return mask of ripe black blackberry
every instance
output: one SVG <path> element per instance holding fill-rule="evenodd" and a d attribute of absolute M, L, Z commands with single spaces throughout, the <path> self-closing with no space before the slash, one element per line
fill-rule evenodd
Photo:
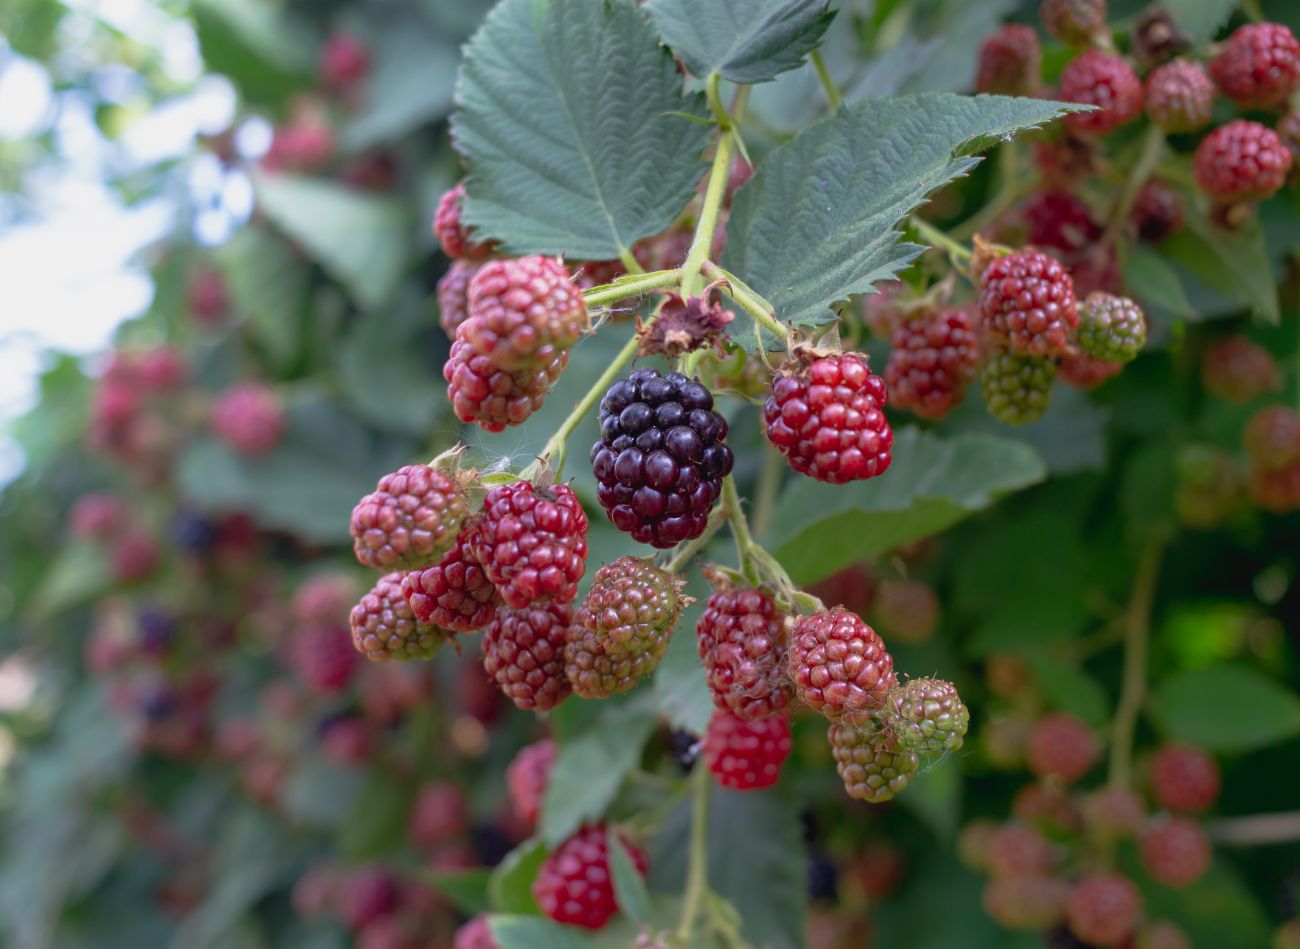
<path fill-rule="evenodd" d="M 731 471 L 735 456 L 723 440 L 729 430 L 725 419 L 713 409 L 713 396 L 705 386 L 676 372 L 664 376 L 654 369 L 640 369 L 612 385 L 603 398 L 600 410 L 601 437 L 591 450 L 592 467 L 598 482 L 597 497 L 614 525 L 638 541 L 663 549 L 700 535 L 721 492 L 722 479 Z"/>

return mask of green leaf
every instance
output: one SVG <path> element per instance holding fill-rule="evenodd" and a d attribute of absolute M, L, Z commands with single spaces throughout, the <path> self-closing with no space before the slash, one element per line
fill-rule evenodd
<path fill-rule="evenodd" d="M 1158 310 L 1180 319 L 1196 320 L 1196 314 L 1175 268 L 1155 249 L 1139 244 L 1130 251 L 1125 267 L 1125 285 L 1134 289 L 1139 300 L 1146 308 Z"/>
<path fill-rule="evenodd" d="M 328 761 L 318 755 L 310 755 L 294 771 L 285 791 L 283 804 L 287 812 L 294 820 L 303 824 L 332 828 L 341 825 L 347 818 L 362 787 L 363 773 L 355 768 L 341 766 Z"/>
<path fill-rule="evenodd" d="M 66 546 L 43 577 L 30 605 L 35 616 L 45 618 L 98 597 L 110 587 L 113 581 L 108 557 L 102 547 L 88 543 L 74 543 Z"/>
<path fill-rule="evenodd" d="M 1016 441 L 985 435 L 963 435 L 945 440 L 910 426 L 897 432 L 891 468 L 881 477 L 837 487 L 805 478 L 793 479 L 781 496 L 773 532 L 776 555 L 797 583 L 808 584 L 881 551 L 939 532 L 971 514 L 992 504 L 998 497 L 1040 481 L 1045 473 L 1041 460 L 1030 448 Z"/>
<path fill-rule="evenodd" d="M 473 916 L 489 910 L 489 889 L 490 881 L 493 876 L 493 870 L 483 867 L 453 873 L 425 871 L 421 876 L 431 886 L 449 899 L 461 913 L 467 916 Z"/>
<path fill-rule="evenodd" d="M 1029 655 L 1027 659 L 1041 690 L 1053 707 L 1073 714 L 1095 726 L 1100 726 L 1108 720 L 1110 713 L 1110 704 L 1105 690 L 1095 678 L 1081 668 L 1038 652 Z"/>
<path fill-rule="evenodd" d="M 682 0 L 650 0 L 646 7 L 667 44 L 680 54 L 691 74 L 701 78 L 715 72 L 733 82 L 747 84 L 766 82 L 782 72 L 800 67 L 807 54 L 816 48 L 834 16 L 825 0 L 718 0 L 705 4 Z"/>
<path fill-rule="evenodd" d="M 492 872 L 487 887 L 488 902 L 493 910 L 500 912 L 529 915 L 540 915 L 540 910 L 531 892 L 531 886 L 540 865 L 549 853 L 543 842 L 535 838 L 523 842 L 510 852 Z"/>
<path fill-rule="evenodd" d="M 457 51 L 424 18 L 409 14 L 395 17 L 378 31 L 374 47 L 383 51 L 367 77 L 365 106 L 342 131 L 341 144 L 347 150 L 358 151 L 380 143 L 396 139 L 423 125 L 445 117 L 451 108 L 453 88 L 459 63 Z"/>
<path fill-rule="evenodd" d="M 655 671 L 653 682 L 655 698 L 659 712 L 671 726 L 699 735 L 704 733 L 713 710 L 713 700 L 697 650 L 697 642 L 693 632 L 710 590 L 692 570 L 692 582 L 686 591 L 697 599 L 685 612 L 678 624 L 678 631 L 671 639 L 667 650 Z"/>
<path fill-rule="evenodd" d="M 254 177 L 259 209 L 287 235 L 305 247 L 335 279 L 339 280 L 362 307 L 375 309 L 389 300 L 406 267 L 409 223 L 401 205 L 394 199 L 363 194 L 340 185 L 296 176 L 273 174 Z"/>
<path fill-rule="evenodd" d="M 1239 0 L 1163 0 L 1162 5 L 1171 15 L 1178 27 L 1197 45 L 1208 43 L 1227 22 L 1239 4 Z"/>
<path fill-rule="evenodd" d="M 1185 228 L 1163 241 L 1160 250 L 1184 268 L 1185 279 L 1193 288 L 1202 287 L 1230 301 L 1238 307 L 1249 307 L 1258 319 L 1275 325 L 1281 319 L 1275 281 L 1263 231 L 1257 219 L 1248 220 L 1238 231 L 1226 233 L 1198 215 L 1190 215 Z M 1215 315 L 1204 307 L 1197 307 L 1207 315 Z"/>
<path fill-rule="evenodd" d="M 250 329 L 271 363 L 282 368 L 291 365 L 297 353 L 308 285 L 309 270 L 283 238 L 265 229 L 249 227 L 242 229 L 217 252 L 216 256 L 236 307 L 247 316 Z"/>
<path fill-rule="evenodd" d="M 1158 686 L 1153 697 L 1152 713 L 1171 739 L 1193 743 L 1212 751 L 1236 752 L 1256 749 L 1300 734 L 1300 698 L 1271 679 L 1247 667 L 1236 665 L 1220 665 L 1215 667 L 1184 672 L 1168 678 Z"/>
<path fill-rule="evenodd" d="M 1108 411 L 1091 400 L 1086 393 L 1065 385 L 1057 385 L 1053 390 L 1047 411 L 1036 422 L 1012 427 L 997 420 L 982 409 L 981 400 L 971 399 L 947 420 L 944 431 L 984 431 L 1001 436 L 1010 437 L 1031 447 L 1043 461 L 1049 474 L 1060 475 L 1086 470 L 1101 470 L 1106 462 L 1106 423 L 1109 417 Z"/>
<path fill-rule="evenodd" d="M 430 338 L 431 329 L 422 306 L 414 293 L 404 293 L 392 308 L 370 314 L 358 323 L 342 342 L 338 355 L 340 377 L 344 390 L 360 415 L 373 424 L 423 437 L 447 411 L 446 386 L 439 370 Z"/>
<path fill-rule="evenodd" d="M 551 845 L 559 844 L 584 822 L 601 817 L 618 790 L 624 778 L 640 761 L 643 745 L 657 722 L 649 690 L 643 690 L 631 698 L 611 707 L 608 701 L 600 716 L 575 736 L 561 743 L 550 776 L 539 826 L 540 836 Z"/>
<path fill-rule="evenodd" d="M 961 775 L 956 761 L 951 755 L 931 764 L 923 763 L 921 771 L 915 776 L 906 793 L 898 797 L 900 805 L 911 811 L 934 832 L 939 839 L 947 841 L 954 840 L 960 824 L 962 789 Z"/>
<path fill-rule="evenodd" d="M 776 790 L 737 792 L 711 786 L 708 828 L 708 875 L 711 888 L 734 905 L 742 920 L 745 938 L 754 945 L 775 949 L 793 949 L 804 946 L 803 932 L 807 889 L 807 861 L 798 807 Z M 651 888 L 664 892 L 682 892 L 685 880 L 691 811 L 689 800 L 666 817 L 659 833 L 650 842 Z"/>
<path fill-rule="evenodd" d="M 258 104 L 278 107 L 289 93 L 311 84 L 315 52 L 312 34 L 279 6 L 254 0 L 199 0 L 194 5 L 196 30 L 205 66 L 215 72 L 225 74 L 236 82 L 243 97 Z"/>
<path fill-rule="evenodd" d="M 337 841 L 338 849 L 352 860 L 364 860 L 377 857 L 400 845 L 404 839 L 408 813 L 415 789 L 411 783 L 383 771 L 375 771 L 357 794 L 349 815 L 341 825 Z"/>
<path fill-rule="evenodd" d="M 901 243 L 897 223 L 921 205 L 928 194 L 968 172 L 980 161 L 972 154 L 1023 129 L 1039 126 L 1075 107 L 1051 101 L 984 96 L 965 97 L 948 94 L 923 94 L 855 103 L 800 133 L 793 141 L 772 151 L 737 196 L 729 223 L 723 266 L 749 283 L 775 307 L 780 320 L 798 325 L 815 325 L 831 320 L 830 305 L 894 276 L 920 253 L 920 247 Z"/>
<path fill-rule="evenodd" d="M 711 130 L 668 112 L 704 113 L 702 96 L 684 97 L 674 63 L 632 0 L 502 0 L 465 49 L 453 120 L 454 136 L 471 170 L 464 219 L 514 253 L 564 253 L 578 258 L 607 259 L 669 225 L 689 199 L 704 170 L 699 160 Z"/>
<path fill-rule="evenodd" d="M 489 927 L 500 949 L 590 949 L 590 942 L 582 936 L 573 927 L 565 926 L 547 919 L 529 916 L 494 915 L 489 918 Z"/>
<path fill-rule="evenodd" d="M 612 880 L 619 907 L 628 918 L 637 923 L 646 923 L 650 917 L 650 896 L 643 877 L 636 868 L 619 831 L 612 824 L 607 827 L 607 842 Z"/>
<path fill-rule="evenodd" d="M 1272 924 L 1258 897 L 1233 868 L 1223 861 L 1216 861 L 1202 878 L 1186 887 L 1176 889 L 1147 883 L 1143 888 L 1144 910 L 1148 916 L 1176 920 L 1186 931 L 1195 935 L 1197 946 L 1267 946 L 1270 942 Z M 1130 866 L 1131 879 L 1146 882 L 1146 875 L 1136 866 Z"/>

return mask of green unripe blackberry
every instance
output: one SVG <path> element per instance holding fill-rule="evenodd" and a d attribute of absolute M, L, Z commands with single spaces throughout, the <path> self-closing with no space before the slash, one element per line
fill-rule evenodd
<path fill-rule="evenodd" d="M 1146 339 L 1146 321 L 1142 310 L 1132 299 L 1095 291 L 1087 297 L 1080 309 L 1080 324 L 1077 331 L 1076 343 L 1085 353 L 1102 360 L 1124 362 L 1133 360 L 1144 346 Z"/>
<path fill-rule="evenodd" d="M 1002 352 L 991 354 L 980 369 L 980 386 L 989 413 L 999 420 L 1012 425 L 1026 424 L 1038 420 L 1046 410 L 1050 401 L 1050 390 L 1056 374 L 1056 366 L 1050 359 Z"/>
<path fill-rule="evenodd" d="M 837 769 L 849 796 L 872 803 L 884 803 L 905 789 L 918 766 L 917 755 L 901 749 L 893 735 L 886 732 L 875 718 L 869 717 L 856 721 L 842 721 L 831 724 L 828 734 Z"/>
<path fill-rule="evenodd" d="M 682 594 L 683 581 L 654 566 L 651 561 L 626 555 L 600 568 L 577 615 L 565 649 L 565 671 L 578 696 L 598 698 L 624 691 L 654 670 L 666 650 L 673 629 L 689 599 Z"/>
<path fill-rule="evenodd" d="M 926 677 L 912 680 L 892 692 L 887 700 L 883 714 L 888 731 L 896 738 L 899 748 L 905 751 L 927 756 L 938 756 L 961 749 L 969 724 L 969 712 L 952 684 L 943 680 Z"/>

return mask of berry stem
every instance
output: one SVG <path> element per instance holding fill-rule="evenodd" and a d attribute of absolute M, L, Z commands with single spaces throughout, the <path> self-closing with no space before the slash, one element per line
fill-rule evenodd
<path fill-rule="evenodd" d="M 913 215 L 910 219 L 911 225 L 918 235 L 934 248 L 944 250 L 953 261 L 954 265 L 960 267 L 971 260 L 972 252 L 965 246 L 917 215 Z"/>
<path fill-rule="evenodd" d="M 677 283 L 681 276 L 682 271 L 675 269 L 654 272 L 639 276 L 635 279 L 625 280 L 603 287 L 596 288 L 583 294 L 585 304 L 589 307 L 596 307 L 615 302 Z"/>
<path fill-rule="evenodd" d="M 1207 832 L 1212 839 L 1220 843 L 1240 846 L 1263 845 L 1294 842 L 1300 839 L 1300 811 L 1289 811 L 1215 820 L 1207 825 Z"/>
<path fill-rule="evenodd" d="M 684 296 L 698 294 L 703 285 L 700 269 L 708 259 L 725 192 L 738 132 L 733 119 L 721 102 L 718 91 L 719 75 L 712 72 L 705 83 L 708 98 L 720 129 L 704 197 L 698 218 L 692 242 L 681 269 L 681 288 Z M 749 90 L 747 86 L 742 86 L 737 93 L 735 107 L 737 113 L 744 110 Z"/>
<path fill-rule="evenodd" d="M 753 318 L 758 326 L 767 330 L 788 345 L 791 341 L 791 330 L 777 320 L 774 308 L 768 302 L 732 273 L 711 262 L 707 262 L 702 268 L 706 276 L 724 281 L 723 290 Z"/>
<path fill-rule="evenodd" d="M 782 599 L 791 602 L 797 602 L 799 591 L 784 568 L 770 553 L 754 540 L 732 475 L 724 477 L 722 489 L 722 503 L 736 543 L 741 572 L 755 585 L 761 585 L 765 578 L 777 588 Z"/>
<path fill-rule="evenodd" d="M 696 920 L 700 914 L 708 891 L 708 823 L 710 791 L 710 771 L 698 761 L 690 778 L 691 789 L 692 815 L 689 844 L 685 900 L 675 940 L 682 947 L 692 946 Z"/>
<path fill-rule="evenodd" d="M 644 269 L 631 250 L 623 246 L 619 252 L 619 258 L 628 274 L 640 275 L 645 273 Z"/>
<path fill-rule="evenodd" d="M 810 60 L 816 72 L 832 112 L 838 111 L 843 101 L 842 95 L 829 73 L 819 50 L 814 50 L 810 55 Z"/>
<path fill-rule="evenodd" d="M 1119 239 L 1131 214 L 1133 206 L 1142 188 L 1152 176 L 1162 157 L 1165 141 L 1164 131 L 1152 125 L 1145 137 L 1139 157 L 1131 173 L 1127 176 L 1122 190 L 1113 209 L 1106 231 L 1101 242 L 1103 246 L 1111 246 Z"/>
<path fill-rule="evenodd" d="M 1267 19 L 1258 0 L 1242 0 L 1241 8 L 1244 14 L 1253 22 L 1258 23 L 1263 22 Z"/>
<path fill-rule="evenodd" d="M 1130 601 L 1124 617 L 1124 662 L 1121 692 L 1112 727 L 1109 767 L 1109 782 L 1112 787 L 1128 788 L 1131 783 L 1133 744 L 1138 716 L 1145 698 L 1150 625 L 1152 609 L 1164 543 L 1164 537 L 1153 537 L 1145 545 L 1140 556 Z"/>

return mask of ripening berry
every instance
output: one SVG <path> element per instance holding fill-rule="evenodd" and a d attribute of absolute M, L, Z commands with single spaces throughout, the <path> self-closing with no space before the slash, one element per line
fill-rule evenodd
<path fill-rule="evenodd" d="M 834 720 L 844 715 L 854 716 L 881 708 L 888 694 L 897 685 L 892 658 L 879 636 L 858 615 L 837 607 L 798 618 L 794 626 L 789 645 L 789 667 L 796 695 L 804 704 Z"/>
<path fill-rule="evenodd" d="M 1067 921 L 1071 932 L 1078 938 L 1091 945 L 1102 947 L 1118 946 L 1128 938 L 1137 924 L 1141 911 L 1141 897 L 1137 888 L 1130 880 L 1117 874 L 1096 874 L 1082 877 L 1071 889 L 1066 905 Z"/>
<path fill-rule="evenodd" d="M 482 243 L 474 241 L 462 221 L 462 207 L 466 192 L 463 182 L 459 183 L 441 196 L 435 213 L 433 232 L 440 242 L 444 253 L 455 261 L 483 259 L 494 250 L 492 242 Z"/>
<path fill-rule="evenodd" d="M 1163 5 L 1151 4 L 1142 10 L 1130 32 L 1130 44 L 1132 53 L 1144 69 L 1151 69 L 1169 60 L 1190 48 L 1192 42 L 1180 29 L 1172 14 Z"/>
<path fill-rule="evenodd" d="M 996 351 L 987 357 L 980 370 L 980 387 L 987 409 L 992 416 L 1005 423 L 1015 425 L 1030 423 L 1040 418 L 1046 410 L 1050 401 L 1050 390 L 1057 373 L 1057 366 L 1051 359 Z"/>
<path fill-rule="evenodd" d="M 1243 405 L 1258 397 L 1279 390 L 1282 384 L 1277 365 L 1272 355 L 1267 349 L 1244 336 L 1234 335 L 1212 342 L 1204 351 L 1201 367 L 1201 383 L 1210 394 L 1237 405 Z"/>
<path fill-rule="evenodd" d="M 532 885 L 532 893 L 543 913 L 555 921 L 593 930 L 602 929 L 618 911 L 609 862 L 606 824 L 584 825 L 554 850 L 542 863 Z M 625 840 L 624 844 L 637 871 L 644 876 L 648 868 L 648 860 L 644 853 Z"/>
<path fill-rule="evenodd" d="M 882 634 L 891 641 L 918 643 L 928 641 L 932 636 L 940 619 L 940 606 L 937 594 L 931 587 L 919 580 L 880 580 L 871 603 L 871 618 Z"/>
<path fill-rule="evenodd" d="M 471 525 L 462 529 L 453 546 L 436 565 L 410 571 L 403 576 L 402 591 L 417 619 L 454 632 L 469 633 L 485 628 L 492 622 L 502 601 L 498 592 L 473 554 L 475 526 Z"/>
<path fill-rule="evenodd" d="M 395 572 L 382 576 L 374 586 L 353 608 L 349 617 L 354 647 L 373 661 L 426 659 L 432 657 L 447 639 L 449 634 L 416 618 L 402 592 L 403 573 Z"/>
<path fill-rule="evenodd" d="M 417 847 L 428 850 L 456 838 L 465 832 L 469 825 L 469 805 L 464 791 L 451 780 L 434 780 L 425 784 L 417 793 L 408 818 L 408 837 Z"/>
<path fill-rule="evenodd" d="M 1130 219 L 1140 239 L 1155 244 L 1182 229 L 1184 222 L 1184 210 L 1182 198 L 1179 193 L 1157 179 L 1151 179 L 1140 190 L 1132 209 Z"/>
<path fill-rule="evenodd" d="M 970 314 L 965 308 L 945 308 L 922 312 L 900 321 L 891 338 L 891 349 L 885 372 L 885 382 L 895 406 L 909 410 L 923 418 L 940 419 L 964 398 L 965 390 L 977 372 L 979 352 Z"/>
<path fill-rule="evenodd" d="M 763 407 L 766 437 L 784 455 L 793 470 L 827 483 L 838 484 L 875 477 L 887 471 L 892 458 L 893 433 L 883 411 L 888 396 L 885 381 L 871 372 L 865 355 L 850 352 L 821 355 L 804 353 L 797 357 L 792 368 L 782 370 L 773 380 L 771 392 Z"/>
<path fill-rule="evenodd" d="M 361 499 L 352 511 L 350 525 L 355 555 L 361 564 L 385 570 L 415 568 L 438 562 L 455 544 L 469 513 L 467 489 L 473 475 L 439 467 L 420 464 L 404 466 L 380 478 L 374 491 Z"/>
<path fill-rule="evenodd" d="M 984 270 L 980 278 L 979 316 L 982 327 L 1013 354 L 1042 357 L 1063 354 L 1079 321 L 1072 278 L 1060 262 L 1041 252 L 1028 248 L 993 260 Z"/>
<path fill-rule="evenodd" d="M 1051 843 L 1039 832 L 1025 825 L 1017 823 L 1007 823 L 995 829 L 985 842 L 983 861 L 989 874 L 996 877 L 1011 877 L 1050 873 L 1055 859 Z"/>
<path fill-rule="evenodd" d="M 1063 121 L 1071 131 L 1087 134 L 1105 134 L 1137 118 L 1143 107 L 1143 85 L 1134 70 L 1119 56 L 1091 48 L 1082 53 L 1067 65 L 1060 78 L 1059 95 L 1062 100 L 1098 107 L 1094 111 L 1068 113 Z"/>
<path fill-rule="evenodd" d="M 1068 783 L 1076 781 L 1089 771 L 1098 758 L 1100 750 L 1090 728 L 1076 717 L 1063 713 L 1053 713 L 1036 723 L 1030 735 L 1027 750 L 1027 762 L 1030 770 L 1041 777 L 1054 776 Z"/>
<path fill-rule="evenodd" d="M 1188 886 L 1200 879 L 1208 871 L 1212 856 L 1210 841 L 1199 823 L 1187 818 L 1177 817 L 1159 822 L 1141 837 L 1139 852 L 1142 864 L 1153 880 L 1167 886 L 1177 888 Z"/>
<path fill-rule="evenodd" d="M 1286 406 L 1274 405 L 1260 410 L 1249 421 L 1243 435 L 1243 444 L 1255 468 L 1267 471 L 1279 471 L 1300 463 L 1300 414 Z"/>
<path fill-rule="evenodd" d="M 491 931 L 486 914 L 481 914 L 474 917 L 459 928 L 456 933 L 452 949 L 499 949 L 499 945 Z"/>
<path fill-rule="evenodd" d="M 436 284 L 436 295 L 439 311 L 439 325 L 448 337 L 454 341 L 457 329 L 469 318 L 468 288 L 474 276 L 478 271 L 480 264 L 472 261 L 464 260 L 455 260 Z"/>
<path fill-rule="evenodd" d="M 1159 67 L 1146 79 L 1145 96 L 1146 111 L 1153 124 L 1168 133 L 1184 133 L 1198 130 L 1210 124 L 1216 87 L 1201 64 L 1181 59 Z"/>
<path fill-rule="evenodd" d="M 1039 16 L 1045 30 L 1053 36 L 1073 45 L 1084 45 L 1106 30 L 1107 10 L 1106 0 L 1043 0 L 1039 8 Z"/>
<path fill-rule="evenodd" d="M 540 816 L 544 797 L 557 752 L 557 745 L 553 739 L 544 739 L 519 749 L 506 771 L 506 784 L 514 811 L 525 824 L 531 827 L 535 825 Z"/>
<path fill-rule="evenodd" d="M 503 694 L 521 709 L 546 712 L 563 701 L 573 692 L 564 665 L 564 650 L 573 626 L 572 607 L 568 604 L 540 603 L 523 609 L 501 606 L 483 636 L 483 670 L 496 684 Z"/>
<path fill-rule="evenodd" d="M 1088 295 L 1079 308 L 1080 319 L 1076 337 L 1077 346 L 1086 354 L 1100 360 L 1111 362 L 1127 362 L 1135 358 L 1146 343 L 1146 318 L 1141 308 L 1130 298 L 1096 292 Z"/>
<path fill-rule="evenodd" d="M 345 92 L 351 90 L 366 77 L 370 67 L 370 58 L 367 48 L 359 38 L 347 32 L 337 32 L 330 35 L 322 46 L 318 63 L 318 74 L 322 85 L 326 89 Z"/>
<path fill-rule="evenodd" d="M 1275 131 L 1258 123 L 1243 119 L 1237 119 L 1215 129 L 1203 139 L 1196 151 L 1194 169 L 1196 181 L 1205 193 L 1218 204 L 1225 205 L 1259 201 L 1271 196 L 1283 187 L 1293 162 L 1293 157 Z"/>
<path fill-rule="evenodd" d="M 369 866 L 350 871 L 343 878 L 338 887 L 338 911 L 344 925 L 355 933 L 396 909 L 400 901 L 400 889 L 394 877 L 388 870 L 375 866 Z"/>
<path fill-rule="evenodd" d="M 259 457 L 267 454 L 279 444 L 285 428 L 284 408 L 277 394 L 266 385 L 256 382 L 239 383 L 220 394 L 213 404 L 210 421 L 213 432 L 236 452 L 251 457 Z"/>
<path fill-rule="evenodd" d="M 351 644 L 347 630 L 336 626 L 305 627 L 295 633 L 289 641 L 289 655 L 294 670 L 302 681 L 314 692 L 326 694 L 340 691 L 348 685 L 357 667 L 359 656 Z"/>
<path fill-rule="evenodd" d="M 458 340 L 452 344 L 449 358 L 443 368 L 443 375 L 448 384 L 448 398 L 456 415 L 462 422 L 473 423 L 490 432 L 499 432 L 510 426 L 520 424 L 540 408 L 546 396 L 569 362 L 568 350 L 556 352 L 550 362 L 540 367 L 508 371 L 497 365 L 492 357 L 476 353 L 469 344 Z"/>
<path fill-rule="evenodd" d="M 1100 359 L 1082 351 L 1076 344 L 1071 344 L 1065 355 L 1060 358 L 1057 368 L 1059 378 L 1066 384 L 1085 390 L 1094 389 L 1121 372 L 1125 364 L 1121 362 Z"/>
<path fill-rule="evenodd" d="M 1183 744 L 1168 744 L 1160 749 L 1151 763 L 1150 780 L 1152 793 L 1159 805 L 1175 813 L 1200 814 L 1208 810 L 1218 798 L 1221 787 L 1220 769 L 1212 756 L 1198 748 Z"/>
<path fill-rule="evenodd" d="M 1143 827 L 1146 817 L 1146 810 L 1142 797 L 1127 788 L 1111 786 L 1100 789 L 1088 795 L 1083 801 L 1083 815 L 1089 831 L 1102 840 L 1115 840 L 1135 837 Z"/>
<path fill-rule="evenodd" d="M 1088 206 L 1073 193 L 1065 190 L 1039 190 L 1027 200 L 1021 211 L 1027 228 L 1027 243 L 1039 248 L 1047 248 L 1061 253 L 1065 259 L 1077 259 L 1102 236 L 1103 230 Z"/>
<path fill-rule="evenodd" d="M 220 322 L 225 315 L 229 306 L 229 298 L 224 277 L 220 271 L 210 268 L 203 268 L 191 275 L 186 290 L 187 302 L 190 313 L 201 326 L 210 327 Z"/>
<path fill-rule="evenodd" d="M 982 892 L 981 902 L 986 913 L 1002 927 L 1019 931 L 1041 931 L 1059 921 L 1063 914 L 1070 886 L 1066 882 L 1043 874 L 1031 874 L 1022 876 L 996 877 L 987 881 Z"/>
<path fill-rule="evenodd" d="M 484 498 L 482 518 L 472 538 L 473 554 L 508 606 L 523 609 L 540 602 L 570 603 L 575 597 L 586 566 L 588 519 L 574 491 L 565 483 L 545 487 L 522 481 L 493 488 Z"/>
<path fill-rule="evenodd" d="M 1289 28 L 1279 23 L 1251 23 L 1239 27 L 1223 45 L 1221 51 L 1210 64 L 1210 74 L 1223 95 L 1245 108 L 1266 108 L 1282 104 L 1300 80 L 1300 44 Z"/>
<path fill-rule="evenodd" d="M 715 586 L 697 623 L 698 651 L 705 668 L 707 681 L 716 708 L 728 710 L 742 719 L 758 719 L 772 716 L 788 705 L 792 689 L 786 673 L 786 618 L 766 592 L 753 588 L 737 588 L 719 577 L 709 576 Z"/>
<path fill-rule="evenodd" d="M 881 713 L 885 726 L 896 738 L 901 749 L 925 756 L 938 756 L 960 750 L 969 725 L 969 712 L 952 684 L 940 679 L 926 677 L 911 680 L 891 692 Z"/>
<path fill-rule="evenodd" d="M 703 740 L 704 762 L 720 786 L 741 791 L 770 787 L 778 781 L 782 765 L 793 747 L 788 715 L 782 714 L 756 720 L 744 720 L 725 710 L 715 708 Z"/>
<path fill-rule="evenodd" d="M 1030 96 L 1037 90 L 1041 70 L 1042 52 L 1037 34 L 1032 27 L 1022 24 L 1005 24 L 981 44 L 978 60 L 975 86 L 978 93 L 1017 96 Z"/>
<path fill-rule="evenodd" d="M 467 343 L 475 353 L 490 358 L 494 366 L 507 372 L 547 367 L 559 352 L 568 351 L 591 327 L 582 295 L 561 259 L 534 255 L 520 258 L 488 261 L 480 266 L 469 283 L 468 294 L 469 317 L 456 329 L 456 341 Z"/>
<path fill-rule="evenodd" d="M 77 538 L 91 540 L 102 540 L 110 537 L 121 529 L 126 520 L 126 504 L 119 496 L 102 491 L 81 496 L 75 501 L 67 519 L 70 533 Z"/>

